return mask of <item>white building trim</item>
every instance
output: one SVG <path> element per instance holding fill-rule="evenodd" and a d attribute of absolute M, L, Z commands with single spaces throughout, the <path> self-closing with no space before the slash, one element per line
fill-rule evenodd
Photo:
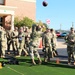
<path fill-rule="evenodd" d="M 0 14 L 5 15 L 14 15 L 14 11 L 8 10 L 5 9 L 5 10 L 0 9 Z"/>
<path fill-rule="evenodd" d="M 22 1 L 32 2 L 36 2 L 36 0 L 19 0 Z"/>
<path fill-rule="evenodd" d="M 16 9 L 17 7 L 10 6 L 6 6 L 0 5 L 0 9 L 12 10 Z"/>

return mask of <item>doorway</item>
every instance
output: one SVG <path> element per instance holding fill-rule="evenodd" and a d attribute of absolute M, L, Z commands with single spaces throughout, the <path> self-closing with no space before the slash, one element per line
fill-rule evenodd
<path fill-rule="evenodd" d="M 0 26 L 3 26 L 3 19 L 4 18 L 0 17 Z"/>

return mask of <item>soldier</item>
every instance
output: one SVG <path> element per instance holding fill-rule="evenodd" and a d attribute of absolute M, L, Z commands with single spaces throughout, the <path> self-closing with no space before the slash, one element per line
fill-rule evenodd
<path fill-rule="evenodd" d="M 5 51 L 7 46 L 5 45 L 7 44 L 6 35 L 5 29 L 2 27 L 0 27 L 0 57 L 5 57 Z"/>
<path fill-rule="evenodd" d="M 29 28 L 27 27 L 26 27 L 24 32 L 25 34 L 25 49 L 28 50 L 29 50 L 29 48 L 30 36 Z"/>
<path fill-rule="evenodd" d="M 24 46 L 25 44 L 25 34 L 22 27 L 20 27 L 19 34 L 18 33 L 19 45 L 19 56 L 21 56 L 22 49 L 25 53 L 25 55 L 28 55 L 27 51 L 26 51 Z"/>
<path fill-rule="evenodd" d="M 2 42 L 1 44 L 2 40 L 2 34 L 1 25 L 0 28 L 0 58 L 2 54 Z"/>
<path fill-rule="evenodd" d="M 26 27 L 24 25 L 23 27 L 23 31 L 25 32 L 26 31 Z"/>
<path fill-rule="evenodd" d="M 36 32 L 37 28 L 36 24 L 33 24 L 32 27 L 32 31 L 30 40 L 29 47 L 29 51 L 32 62 L 33 65 L 36 65 L 36 63 L 34 59 L 34 53 L 37 57 L 39 62 L 40 65 L 41 63 L 41 61 L 40 56 L 37 50 L 37 49 L 39 45 L 39 40 L 40 34 L 38 32 L 37 30 Z"/>
<path fill-rule="evenodd" d="M 52 48 L 52 53 L 53 57 L 58 55 L 57 51 L 56 50 L 57 41 L 57 37 L 55 32 L 54 29 L 50 29 L 51 32 L 53 37 L 51 40 Z"/>
<path fill-rule="evenodd" d="M 9 26 L 9 28 L 6 32 L 7 42 L 7 46 L 8 54 L 10 51 L 11 45 L 14 45 L 13 44 L 12 37 L 12 33 L 11 26 Z M 14 46 L 12 46 L 12 47 L 13 47 Z"/>
<path fill-rule="evenodd" d="M 71 59 L 73 56 L 74 60 L 74 66 L 75 64 L 75 60 L 74 53 L 75 41 L 75 37 L 74 28 L 71 27 L 70 30 L 70 32 L 66 39 L 67 39 L 67 48 L 68 58 L 68 62 L 69 66 L 71 63 Z"/>
<path fill-rule="evenodd" d="M 2 26 L 2 37 L 1 35 L 2 39 L 2 57 L 5 57 L 5 51 L 7 48 L 6 44 L 7 44 L 6 32 L 4 28 Z"/>
<path fill-rule="evenodd" d="M 15 56 L 15 52 L 17 49 L 17 52 L 19 47 L 18 40 L 18 28 L 16 26 L 14 30 L 11 34 L 12 38 L 13 49 L 14 53 Z"/>
<path fill-rule="evenodd" d="M 44 52 L 44 62 L 50 61 L 50 59 L 52 56 L 52 47 L 51 43 L 52 35 L 50 32 L 50 29 L 47 28 L 45 33 L 43 34 L 42 41 Z"/>

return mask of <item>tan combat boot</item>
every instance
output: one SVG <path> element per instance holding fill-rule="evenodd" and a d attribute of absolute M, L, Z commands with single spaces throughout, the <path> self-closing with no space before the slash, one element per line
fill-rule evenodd
<path fill-rule="evenodd" d="M 25 56 L 28 56 L 28 53 L 25 49 Z"/>
<path fill-rule="evenodd" d="M 44 58 L 44 62 L 47 62 L 47 58 Z"/>
<path fill-rule="evenodd" d="M 32 60 L 32 64 L 35 65 L 37 64 L 35 62 L 33 58 Z"/>

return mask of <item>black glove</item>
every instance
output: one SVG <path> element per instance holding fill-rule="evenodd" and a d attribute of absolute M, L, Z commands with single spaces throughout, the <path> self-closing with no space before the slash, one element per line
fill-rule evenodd
<path fill-rule="evenodd" d="M 43 47 L 42 52 L 45 52 L 47 50 L 44 48 Z"/>

